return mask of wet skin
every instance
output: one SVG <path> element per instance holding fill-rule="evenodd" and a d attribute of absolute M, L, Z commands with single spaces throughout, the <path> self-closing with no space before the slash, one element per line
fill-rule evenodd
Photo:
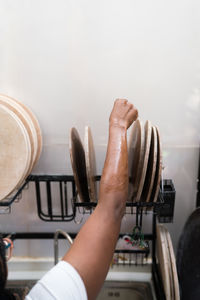
<path fill-rule="evenodd" d="M 120 229 L 121 221 L 123 216 L 128 193 L 128 163 L 127 140 L 127 130 L 136 118 L 137 119 L 138 113 L 134 106 L 125 99 L 117 99 L 114 104 L 109 120 L 109 138 L 105 163 L 100 184 L 100 193 L 97 207 L 81 229 L 70 249 L 62 259 L 71 264 L 78 271 L 84 282 L 89 300 L 95 299 L 106 277 L 113 255 Z"/>

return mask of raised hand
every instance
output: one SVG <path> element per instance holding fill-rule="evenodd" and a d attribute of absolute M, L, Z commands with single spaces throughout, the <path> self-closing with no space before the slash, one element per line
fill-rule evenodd
<path fill-rule="evenodd" d="M 129 102 L 125 99 L 116 99 L 113 109 L 110 116 L 109 122 L 110 126 L 122 127 L 123 128 L 128 129 L 133 122 L 134 121 L 136 120 L 138 116 L 138 112 L 134 105 Z"/>

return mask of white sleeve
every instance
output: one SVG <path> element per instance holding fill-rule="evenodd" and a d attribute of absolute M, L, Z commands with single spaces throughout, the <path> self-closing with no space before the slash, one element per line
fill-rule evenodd
<path fill-rule="evenodd" d="M 87 300 L 87 295 L 85 287 L 83 281 L 78 273 L 73 266 L 68 263 L 64 261 L 60 261 L 57 265 L 52 268 L 32 289 L 26 297 L 25 300 L 67 300 Z"/>

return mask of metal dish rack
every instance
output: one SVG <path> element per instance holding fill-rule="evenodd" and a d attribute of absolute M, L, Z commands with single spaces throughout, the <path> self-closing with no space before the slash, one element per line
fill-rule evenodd
<path fill-rule="evenodd" d="M 30 175 L 26 180 L 18 191 L 10 198 L 0 202 L 0 208 L 6 208 L 10 210 L 12 203 L 19 200 L 19 198 L 22 192 L 29 184 L 31 182 L 35 184 L 35 190 L 37 206 L 37 210 L 39 218 L 47 222 L 68 222 L 73 220 L 76 221 L 77 212 L 81 213 L 82 215 L 91 214 L 97 204 L 92 202 L 86 203 L 80 203 L 78 200 L 74 177 L 67 175 Z M 113 263 L 119 265 L 144 265 L 148 264 L 148 257 L 151 252 L 152 270 L 152 276 L 157 299 L 161 300 L 165 298 L 163 287 L 156 259 L 156 226 L 157 220 L 162 222 L 169 223 L 173 221 L 173 215 L 175 199 L 175 189 L 172 180 L 163 180 L 161 186 L 157 202 L 150 202 L 146 203 L 140 202 L 126 202 L 126 214 L 135 215 L 136 226 L 142 226 L 143 219 L 145 215 L 152 214 L 152 229 L 150 234 L 144 234 L 144 238 L 149 246 L 142 250 L 116 250 L 113 259 Z M 29 233 L 24 232 L 20 233 L 15 233 L 11 235 L 11 239 L 53 239 L 55 233 L 47 233 L 43 232 L 37 233 Z M 57 193 L 53 196 L 52 189 L 56 189 Z M 100 176 L 96 176 L 96 181 L 100 181 Z M 74 238 L 76 234 L 69 234 Z M 55 211 L 55 202 L 57 206 Z M 124 236 L 120 233 L 120 237 Z M 61 235 L 59 238 L 63 238 Z"/>

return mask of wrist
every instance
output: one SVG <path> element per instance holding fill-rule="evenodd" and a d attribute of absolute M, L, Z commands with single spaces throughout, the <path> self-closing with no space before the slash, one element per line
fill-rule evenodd
<path fill-rule="evenodd" d="M 127 130 L 127 128 L 125 124 L 123 123 L 115 122 L 111 121 L 113 122 L 109 122 L 109 130 L 115 130 L 115 131 L 117 130 L 122 132 L 126 132 Z"/>

